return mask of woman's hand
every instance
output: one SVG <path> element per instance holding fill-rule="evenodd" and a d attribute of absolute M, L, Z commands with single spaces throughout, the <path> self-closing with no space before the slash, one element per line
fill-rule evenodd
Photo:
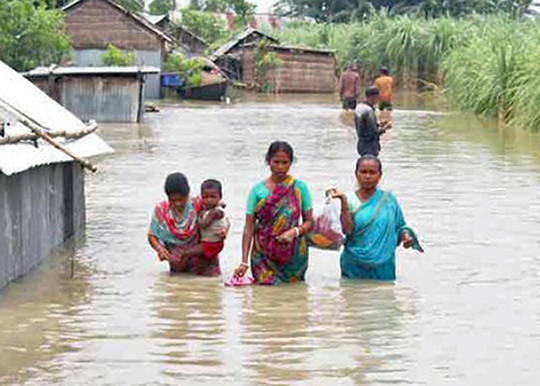
<path fill-rule="evenodd" d="M 171 255 L 168 249 L 160 245 L 157 250 L 159 260 L 161 261 L 168 260 L 166 261 L 170 260 Z"/>
<path fill-rule="evenodd" d="M 346 195 L 342 192 L 340 192 L 337 188 L 333 187 L 328 189 L 327 189 L 325 193 L 327 197 L 329 197 L 335 199 L 340 199 L 342 200 L 346 198 Z"/>
<path fill-rule="evenodd" d="M 246 273 L 248 268 L 248 265 L 244 263 L 239 266 L 239 267 L 235 269 L 234 273 L 234 277 L 239 277 L 239 278 L 243 277 Z"/>
<path fill-rule="evenodd" d="M 277 237 L 277 241 L 281 243 L 292 243 L 297 236 L 298 234 L 297 228 L 292 228 Z"/>
<path fill-rule="evenodd" d="M 227 236 L 228 232 L 228 229 L 219 229 L 221 230 L 217 231 L 217 236 L 223 240 L 225 240 Z"/>
<path fill-rule="evenodd" d="M 409 233 L 405 231 L 403 231 L 401 235 L 400 239 L 404 248 L 406 248 L 406 249 L 411 247 L 413 243 L 413 239 Z"/>

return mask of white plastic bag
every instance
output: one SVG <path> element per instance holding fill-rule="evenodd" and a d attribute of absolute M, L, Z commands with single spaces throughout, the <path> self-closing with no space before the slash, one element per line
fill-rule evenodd
<path fill-rule="evenodd" d="M 326 198 L 321 208 L 315 212 L 314 219 L 314 224 L 307 237 L 310 246 L 321 249 L 330 250 L 339 250 L 344 242 L 344 236 L 342 231 L 340 218 L 341 206 L 339 200 L 328 198 Z"/>

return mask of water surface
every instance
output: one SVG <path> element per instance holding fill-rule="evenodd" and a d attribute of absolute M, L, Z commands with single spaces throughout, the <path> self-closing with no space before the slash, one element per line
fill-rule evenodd
<path fill-rule="evenodd" d="M 309 183 L 316 205 L 321 204 L 324 189 L 334 184 L 345 190 L 354 189 L 355 133 L 331 99 L 292 97 L 250 99 L 242 104 L 164 104 L 160 113 L 147 115 L 145 125 L 102 125 L 101 135 L 115 148 L 116 154 L 98 160 L 99 173 L 87 176 L 87 239 L 75 250 L 68 248 L 27 277 L 0 291 L 0 384 L 46 385 L 296 384 L 537 385 L 540 374 L 540 282 L 539 278 L 540 202 L 539 146 L 534 137 L 499 130 L 475 119 L 418 110 L 418 104 L 395 112 L 396 127 L 383 138 L 384 188 L 392 190 L 400 200 L 408 221 L 421 235 L 427 253 L 421 256 L 409 251 L 398 252 L 398 279 L 393 285 L 340 280 L 337 252 L 312 251 L 306 283 L 268 288 L 223 288 L 221 280 L 171 275 L 145 242 L 151 207 L 163 197 L 162 187 L 165 176 L 172 171 L 185 171 L 195 192 L 203 178 L 219 178 L 224 184 L 225 199 L 234 224 L 221 260 L 225 277 L 240 262 L 240 242 L 245 201 L 249 187 L 267 174 L 263 154 L 272 139 L 291 141 L 297 153 L 293 174 Z"/>

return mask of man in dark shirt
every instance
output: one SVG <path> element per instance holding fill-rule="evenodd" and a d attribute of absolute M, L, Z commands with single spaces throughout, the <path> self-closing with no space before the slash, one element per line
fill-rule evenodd
<path fill-rule="evenodd" d="M 348 110 L 352 110 L 356 109 L 358 93 L 360 82 L 360 78 L 356 70 L 355 66 L 349 65 L 343 73 L 342 73 L 339 84 L 339 92 L 341 100 L 343 105 L 343 109 Z"/>
<path fill-rule="evenodd" d="M 370 87 L 365 90 L 366 101 L 359 104 L 355 112 L 355 126 L 358 137 L 357 150 L 359 155 L 362 156 L 368 154 L 378 156 L 380 149 L 380 136 L 386 131 L 385 127 L 380 128 L 375 112 L 375 106 L 379 101 L 379 90 L 375 87 Z"/>

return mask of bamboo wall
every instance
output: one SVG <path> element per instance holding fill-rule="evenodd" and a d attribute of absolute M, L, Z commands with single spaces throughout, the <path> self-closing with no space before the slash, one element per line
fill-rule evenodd
<path fill-rule="evenodd" d="M 337 86 L 335 57 L 331 54 L 287 49 L 270 50 L 275 52 L 283 64 L 280 68 L 271 71 L 265 76 L 271 86 L 271 91 L 279 93 L 334 93 Z M 253 48 L 245 48 L 243 54 L 243 81 L 250 86 L 254 85 L 255 68 L 254 59 L 254 52 Z"/>
<path fill-rule="evenodd" d="M 72 39 L 74 49 L 101 48 L 106 48 L 108 44 L 112 44 L 122 49 L 145 50 L 155 50 L 160 51 L 162 47 L 161 40 L 159 36 L 142 26 L 131 17 L 112 5 L 105 1 L 97 0 L 88 0 L 76 5 L 66 11 L 65 22 L 67 32 Z"/>

